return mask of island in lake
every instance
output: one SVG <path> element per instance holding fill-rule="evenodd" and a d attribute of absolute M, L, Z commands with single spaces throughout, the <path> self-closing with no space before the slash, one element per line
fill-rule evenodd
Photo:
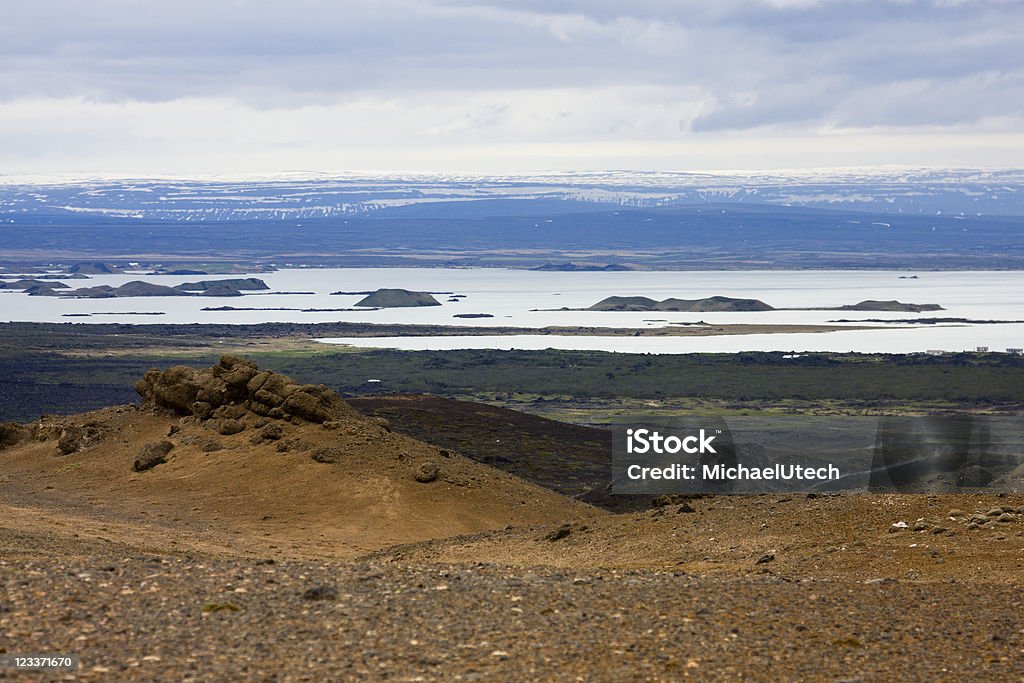
<path fill-rule="evenodd" d="M 436 306 L 442 305 L 429 292 L 419 292 L 402 289 L 391 289 L 383 288 L 375 291 L 359 301 L 354 305 L 359 307 L 390 308 Z"/>
<path fill-rule="evenodd" d="M 566 307 L 548 310 L 574 311 L 665 312 L 747 312 L 808 310 L 847 311 L 922 312 L 944 310 L 940 305 L 907 303 L 894 300 L 887 301 L 867 300 L 854 304 L 835 307 L 788 308 L 776 308 L 758 299 L 736 298 L 721 296 L 714 296 L 693 300 L 670 298 L 659 301 L 654 299 L 642 296 L 610 296 L 587 308 L 575 309 Z"/>
<path fill-rule="evenodd" d="M 761 301 L 753 299 L 742 299 L 719 296 L 708 297 L 703 299 L 689 300 L 670 298 L 660 301 L 640 296 L 632 297 L 611 296 L 584 310 L 597 311 L 644 311 L 689 312 L 746 311 L 768 311 L 774 309 L 770 306 Z"/>
<path fill-rule="evenodd" d="M 32 296 L 56 296 L 66 298 L 117 298 L 167 296 L 209 296 L 213 297 L 234 296 L 242 296 L 243 291 L 258 291 L 271 289 L 264 281 L 257 278 L 231 279 L 203 281 L 184 283 L 174 286 L 159 285 L 139 280 L 129 282 L 117 287 L 105 285 L 73 289 L 62 283 L 55 282 L 28 280 L 5 284 L 4 288 L 19 289 Z"/>

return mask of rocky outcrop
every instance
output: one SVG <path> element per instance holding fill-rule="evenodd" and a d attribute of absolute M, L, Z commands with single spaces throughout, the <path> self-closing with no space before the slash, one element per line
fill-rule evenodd
<path fill-rule="evenodd" d="M 245 419 L 250 413 L 271 418 L 298 419 L 319 423 L 345 418 L 359 417 L 357 413 L 333 391 L 322 385 L 300 384 L 287 376 L 270 371 L 260 371 L 254 362 L 231 355 L 224 355 L 217 365 L 201 371 L 187 366 L 175 366 L 163 371 L 152 369 L 134 386 L 142 399 L 142 408 L 164 408 L 179 414 L 212 421 L 215 430 L 223 434 L 238 433 L 245 425 Z"/>

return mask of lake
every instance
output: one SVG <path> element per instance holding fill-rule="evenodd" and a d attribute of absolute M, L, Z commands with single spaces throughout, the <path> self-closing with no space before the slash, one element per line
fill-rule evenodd
<path fill-rule="evenodd" d="M 0 319 L 10 321 L 53 322 L 189 323 L 336 322 L 437 324 L 471 326 L 552 326 L 653 327 L 678 322 L 789 324 L 825 324 L 834 319 L 908 319 L 934 317 L 1024 320 L 1024 272 L 766 271 L 711 271 L 543 272 L 519 270 L 399 268 L 395 269 L 291 269 L 252 275 L 264 279 L 274 292 L 313 292 L 309 294 L 263 294 L 224 298 L 200 297 L 154 297 L 115 299 L 63 299 L 0 291 Z M 764 350 L 793 351 L 848 351 L 905 353 L 933 349 L 960 351 L 986 345 L 994 350 L 1024 346 L 1024 324 L 908 327 L 809 334 L 768 334 L 703 337 L 575 337 L 546 335 L 505 337 L 425 337 L 332 339 L 324 342 L 404 349 L 501 348 L 557 348 L 662 353 Z M 841 306 L 869 299 L 941 304 L 946 310 L 926 313 L 835 311 L 784 311 L 703 313 L 540 311 L 530 309 L 585 308 L 610 295 L 693 299 L 716 295 L 759 299 L 775 307 Z M 263 311 L 201 311 L 203 307 L 351 308 L 361 295 L 331 296 L 329 292 L 373 290 L 384 287 L 466 295 L 455 302 L 436 294 L 443 306 L 342 312 Z M 160 276 L 131 273 L 65 281 L 72 287 L 121 284 L 136 279 L 167 285 L 232 276 Z M 463 319 L 452 317 L 460 313 L 489 313 L 493 318 Z M 158 316 L 133 316 L 128 312 L 159 312 Z"/>

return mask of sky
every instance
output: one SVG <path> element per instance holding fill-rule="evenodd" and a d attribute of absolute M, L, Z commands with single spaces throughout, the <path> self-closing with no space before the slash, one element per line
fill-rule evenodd
<path fill-rule="evenodd" d="M 0 0 L 0 175 L 50 174 L 171 175 L 252 174 L 290 171 L 476 173 L 621 169 L 681 171 L 875 166 L 1020 167 L 1024 158 L 1024 5 L 1020 0 L 360 0 L 173 0 Z"/>

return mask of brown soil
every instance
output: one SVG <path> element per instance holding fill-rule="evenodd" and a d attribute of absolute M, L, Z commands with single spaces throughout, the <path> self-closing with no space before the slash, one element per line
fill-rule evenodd
<path fill-rule="evenodd" d="M 333 430 L 311 422 L 296 425 L 281 421 L 284 437 L 255 447 L 250 441 L 255 429 L 224 437 L 198 422 L 124 406 L 55 421 L 62 425 L 99 425 L 106 437 L 71 455 L 61 455 L 54 440 L 25 442 L 1 452 L 0 492 L 11 528 L 89 536 L 139 540 L 139 545 L 164 550 L 214 550 L 231 555 L 348 558 L 393 544 L 578 516 L 595 516 L 599 511 L 489 467 L 385 429 L 370 420 L 358 420 Z M 164 439 L 177 443 L 165 463 L 145 472 L 132 471 L 132 461 L 145 444 Z M 439 480 L 424 484 L 414 480 L 417 468 L 427 461 L 439 465 Z M 337 448 L 343 455 L 338 463 L 318 463 L 311 456 L 320 448 Z M 219 441 L 224 450 L 203 452 L 204 444 Z M 278 452 L 277 443 L 295 444 L 287 453 Z M 181 430 L 168 437 L 172 425 Z"/>
<path fill-rule="evenodd" d="M 705 497 L 628 515 L 610 515 L 509 475 L 357 418 L 338 428 L 283 422 L 283 441 L 308 445 L 278 453 L 275 442 L 252 446 L 253 428 L 225 437 L 195 421 L 123 407 L 59 420 L 100 434 L 81 451 L 59 456 L 56 439 L 28 441 L 0 452 L 0 654 L 76 653 L 83 659 L 79 670 L 32 674 L 0 669 L 0 679 L 109 681 L 318 680 L 993 680 L 1024 680 L 1024 497 L 884 495 Z M 132 461 L 144 444 L 165 438 L 177 444 L 165 463 L 145 472 L 132 471 Z M 442 476 L 429 484 L 414 480 L 420 464 L 439 463 Z M 338 463 L 315 462 L 310 456 L 318 448 L 333 448 L 344 455 Z M 201 445 L 213 437 L 225 449 L 204 453 Z M 968 530 L 975 512 L 991 520 Z"/>

